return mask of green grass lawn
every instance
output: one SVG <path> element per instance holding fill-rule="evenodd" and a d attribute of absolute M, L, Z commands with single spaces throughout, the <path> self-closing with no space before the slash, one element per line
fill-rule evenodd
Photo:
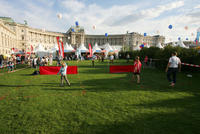
<path fill-rule="evenodd" d="M 30 75 L 35 70 L 30 68 L 12 73 L 6 73 L 0 76 L 0 134 L 27 134 L 31 133 L 36 134 L 55 134 L 59 133 L 70 134 L 200 134 L 200 88 L 199 86 L 200 74 L 194 73 L 192 78 L 187 78 L 184 72 L 178 74 L 177 84 L 174 88 L 170 88 L 164 71 L 153 69 L 143 69 L 141 74 L 142 80 L 140 85 L 135 84 L 131 79 L 133 75 L 129 73 L 115 74 L 109 74 L 109 63 L 96 63 L 95 68 L 91 68 L 91 61 L 78 62 L 72 61 L 68 65 L 78 65 L 79 74 L 75 75 L 67 75 L 71 83 L 71 87 L 60 87 L 60 75 L 38 75 L 34 76 Z M 120 65 L 127 64 L 126 61 L 120 60 L 113 65 Z"/>

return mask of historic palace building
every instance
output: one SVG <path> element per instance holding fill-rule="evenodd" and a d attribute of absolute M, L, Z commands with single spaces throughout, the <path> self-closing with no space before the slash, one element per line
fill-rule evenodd
<path fill-rule="evenodd" d="M 145 43 L 149 44 L 150 46 L 154 46 L 160 42 L 163 46 L 165 41 L 165 37 L 157 35 L 155 36 L 144 36 L 138 33 L 133 32 L 124 34 L 108 35 L 107 37 L 104 35 L 89 35 L 85 34 L 84 28 L 79 26 L 73 26 L 65 33 L 55 32 L 49 31 L 42 29 L 38 29 L 29 27 L 27 24 L 21 24 L 14 22 L 12 18 L 8 17 L 0 17 L 0 54 L 10 54 L 12 48 L 16 48 L 23 51 L 30 52 L 31 46 L 32 45 L 34 49 L 39 44 L 41 44 L 45 49 L 46 50 L 50 50 L 57 42 L 56 37 L 58 36 L 63 39 L 62 40 L 65 45 L 66 41 L 68 44 L 72 44 L 73 47 L 76 48 L 81 44 L 85 44 L 87 46 L 86 44 L 91 43 L 93 46 L 96 42 L 101 48 L 105 43 L 109 43 L 112 47 L 112 45 L 118 46 L 122 46 L 122 50 L 131 50 L 138 45 Z"/>

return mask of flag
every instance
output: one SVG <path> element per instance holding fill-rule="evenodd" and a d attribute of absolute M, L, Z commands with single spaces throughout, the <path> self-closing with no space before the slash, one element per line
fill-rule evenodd
<path fill-rule="evenodd" d="M 90 42 L 89 45 L 89 53 L 90 53 L 89 57 L 92 57 L 92 48 Z"/>
<path fill-rule="evenodd" d="M 59 50 L 59 55 L 61 55 L 61 49 L 59 41 L 59 37 L 56 37 Z"/>
<path fill-rule="evenodd" d="M 33 46 L 31 44 L 31 54 L 33 51 Z"/>
<path fill-rule="evenodd" d="M 62 40 L 61 42 L 61 54 L 64 59 L 64 46 Z"/>

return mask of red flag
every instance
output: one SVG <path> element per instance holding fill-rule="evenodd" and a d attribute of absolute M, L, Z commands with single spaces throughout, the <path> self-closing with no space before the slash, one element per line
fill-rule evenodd
<path fill-rule="evenodd" d="M 31 54 L 33 51 L 33 46 L 31 44 Z"/>
<path fill-rule="evenodd" d="M 92 48 L 90 42 L 89 45 L 89 53 L 90 53 L 89 57 L 92 57 Z"/>
<path fill-rule="evenodd" d="M 59 42 L 59 37 L 56 37 L 59 50 L 59 55 L 61 55 L 61 50 Z"/>
<path fill-rule="evenodd" d="M 63 59 L 64 57 L 64 46 L 62 40 L 61 43 L 62 47 L 61 45 L 62 50 L 62 54 L 61 52 Z"/>

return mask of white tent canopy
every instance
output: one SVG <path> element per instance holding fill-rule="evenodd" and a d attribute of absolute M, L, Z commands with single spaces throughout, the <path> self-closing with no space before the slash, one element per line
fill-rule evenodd
<path fill-rule="evenodd" d="M 177 46 L 179 46 L 183 48 L 189 48 L 187 47 L 186 47 L 182 40 L 179 40 L 177 44 Z"/>
<path fill-rule="evenodd" d="M 59 50 L 58 45 L 55 44 L 51 49 L 51 50 L 48 52 L 53 53 Z"/>
<path fill-rule="evenodd" d="M 155 46 L 161 49 L 163 49 L 163 47 L 160 42 Z"/>
<path fill-rule="evenodd" d="M 85 52 L 90 51 L 83 45 L 85 44 L 81 44 L 79 48 L 77 49 L 82 52 Z"/>
<path fill-rule="evenodd" d="M 145 45 L 146 48 L 150 48 L 150 45 L 148 44 Z"/>
<path fill-rule="evenodd" d="M 70 43 L 69 48 L 70 50 L 75 51 L 75 50 L 71 45 Z"/>
<path fill-rule="evenodd" d="M 42 57 L 48 55 L 48 50 L 47 52 L 41 44 L 39 44 L 35 49 L 35 51 L 34 51 L 36 54 L 37 55 L 40 57 Z"/>
<path fill-rule="evenodd" d="M 132 49 L 136 51 L 140 50 L 142 49 L 138 46 L 140 45 L 137 45 L 137 46 Z"/>
<path fill-rule="evenodd" d="M 64 47 L 64 51 L 66 52 L 70 52 L 74 51 L 74 49 L 71 45 L 70 46 L 67 42 Z"/>
<path fill-rule="evenodd" d="M 177 45 L 173 40 L 172 45 L 174 47 L 178 46 Z"/>
<path fill-rule="evenodd" d="M 107 43 L 104 45 L 106 53 L 105 51 L 105 57 L 107 58 L 109 52 L 114 52 L 113 48 L 111 47 L 109 43 Z"/>
<path fill-rule="evenodd" d="M 37 47 L 36 45 L 35 51 L 36 53 L 39 52 L 46 52 L 44 48 L 40 43 Z"/>
<path fill-rule="evenodd" d="M 101 50 L 96 42 L 95 45 L 92 50 L 94 54 L 96 52 L 101 52 Z"/>

